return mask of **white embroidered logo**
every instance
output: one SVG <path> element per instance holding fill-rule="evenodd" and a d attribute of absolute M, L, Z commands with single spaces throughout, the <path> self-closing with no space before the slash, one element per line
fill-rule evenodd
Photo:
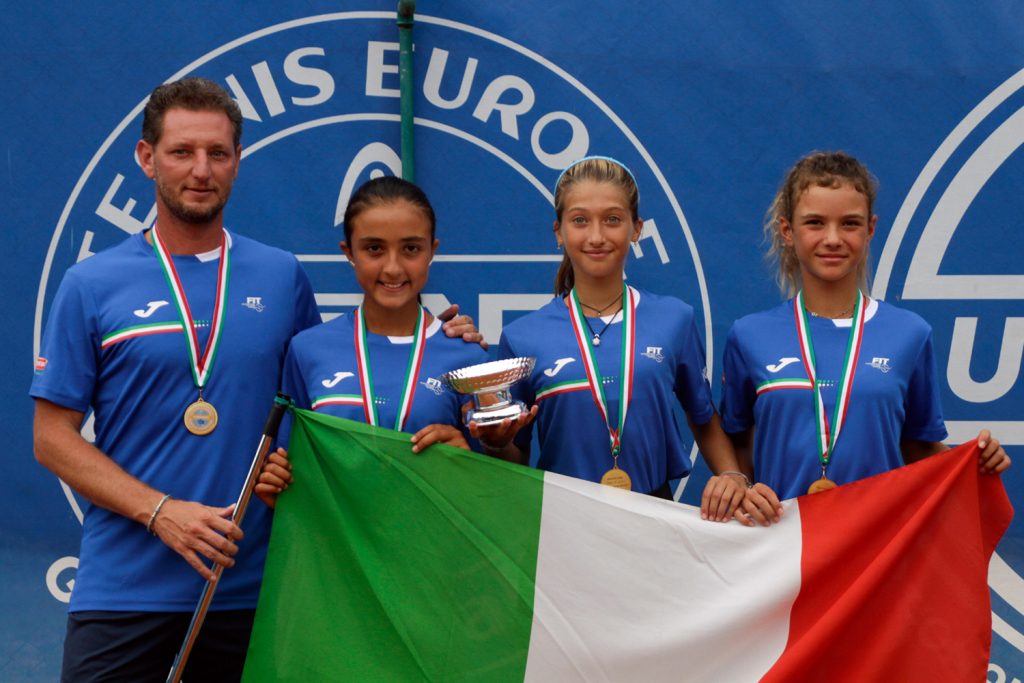
<path fill-rule="evenodd" d="M 445 386 L 439 379 L 433 378 L 427 378 L 425 381 L 420 383 L 422 385 L 427 389 L 433 392 L 435 395 L 439 396 L 443 394 L 445 390 Z"/>
<path fill-rule="evenodd" d="M 884 373 L 888 373 L 892 368 L 889 363 L 890 359 L 883 357 L 873 357 L 871 361 L 867 365 Z"/>
<path fill-rule="evenodd" d="M 169 302 L 164 300 L 157 301 L 152 301 L 147 303 L 147 309 L 137 309 L 133 311 L 134 315 L 141 318 L 148 318 L 157 310 L 163 306 L 168 305 Z"/>
<path fill-rule="evenodd" d="M 663 347 L 648 346 L 645 352 L 642 353 L 643 356 L 652 360 L 658 363 L 662 363 L 664 359 L 663 352 Z"/>
<path fill-rule="evenodd" d="M 248 296 L 242 305 L 257 312 L 262 312 L 265 307 L 262 301 L 262 297 L 254 296 Z"/>
<path fill-rule="evenodd" d="M 770 373 L 777 373 L 789 365 L 800 361 L 800 359 L 795 357 L 786 357 L 780 358 L 779 362 L 773 365 L 767 365 L 766 368 Z"/>
<path fill-rule="evenodd" d="M 544 375 L 553 378 L 560 372 L 563 367 L 570 363 L 575 362 L 575 358 L 570 357 L 566 358 L 561 358 L 556 361 L 553 368 L 544 369 Z"/>
<path fill-rule="evenodd" d="M 329 379 L 322 380 L 322 385 L 326 388 L 333 388 L 341 381 L 346 378 L 355 376 L 350 372 L 335 372 L 333 378 L 328 380 Z"/>

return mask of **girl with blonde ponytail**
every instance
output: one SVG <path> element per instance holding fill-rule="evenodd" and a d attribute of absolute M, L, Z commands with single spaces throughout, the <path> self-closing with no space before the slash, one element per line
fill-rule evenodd
<path fill-rule="evenodd" d="M 536 421 L 540 451 L 536 465 L 542 469 L 670 499 L 669 480 L 686 476 L 691 468 L 688 449 L 677 426 L 672 404 L 680 402 L 702 453 L 714 474 L 703 495 L 702 514 L 709 519 L 728 521 L 744 498 L 746 478 L 739 470 L 730 444 L 720 426 L 705 371 L 705 350 L 696 328 L 693 308 L 679 300 L 626 286 L 624 268 L 631 245 L 640 238 L 643 223 L 639 216 L 639 194 L 633 174 L 622 164 L 606 157 L 588 157 L 575 162 L 561 174 L 555 188 L 554 239 L 566 251 L 555 281 L 555 298 L 544 307 L 513 322 L 503 330 L 498 357 L 534 356 L 538 359 L 532 375 L 513 387 L 519 398 L 538 407 Z M 489 453 L 526 464 L 530 460 L 531 425 L 514 435 L 482 434 L 482 440 Z"/>

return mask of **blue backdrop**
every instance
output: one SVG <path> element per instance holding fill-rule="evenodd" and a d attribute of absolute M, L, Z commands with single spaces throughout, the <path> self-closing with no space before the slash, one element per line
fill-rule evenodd
<path fill-rule="evenodd" d="M 436 204 L 441 245 L 428 288 L 428 305 L 458 301 L 493 342 L 503 322 L 547 300 L 558 258 L 551 232 L 551 187 L 562 165 L 587 152 L 616 156 L 637 173 L 647 230 L 627 269 L 632 283 L 682 297 L 698 308 L 713 377 L 719 374 L 721 346 L 731 320 L 780 299 L 762 260 L 761 220 L 784 170 L 810 149 L 844 149 L 863 159 L 881 180 L 873 294 L 917 311 L 933 324 L 945 410 L 954 442 L 974 437 L 979 422 L 990 424 L 1019 464 L 1004 478 L 1015 504 L 1024 500 L 1024 392 L 1020 381 L 1024 328 L 1021 228 L 1024 125 L 1024 9 L 1016 2 L 849 3 L 643 2 L 522 0 L 510 3 L 419 2 L 415 34 L 417 178 Z M 374 172 L 396 170 L 399 147 L 396 2 L 6 3 L 2 40 L 0 132 L 3 142 L 2 322 L 10 334 L 0 373 L 9 402 L 4 412 L 8 490 L 0 502 L 0 680 L 53 681 L 59 666 L 65 605 L 76 571 L 81 502 L 32 459 L 29 385 L 42 323 L 57 284 L 67 267 L 139 230 L 151 214 L 154 191 L 133 160 L 144 98 L 157 83 L 194 73 L 229 87 L 245 112 L 244 159 L 226 219 L 229 228 L 293 251 L 305 264 L 326 317 L 352 304 L 357 287 L 337 251 L 339 215 L 352 188 Z M 990 682 L 1024 678 L 1024 534 L 1019 521 L 1011 529 L 992 565 L 994 636 Z M 699 469 L 680 493 L 692 501 L 706 473 Z"/>

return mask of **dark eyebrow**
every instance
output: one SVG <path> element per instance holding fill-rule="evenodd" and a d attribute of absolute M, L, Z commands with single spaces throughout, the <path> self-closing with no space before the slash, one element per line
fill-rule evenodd
<path fill-rule="evenodd" d="M 369 236 L 359 236 L 354 241 L 361 244 L 372 243 L 381 243 L 386 241 L 384 238 L 371 235 Z M 414 236 L 406 237 L 400 239 L 400 243 L 417 243 L 430 241 L 428 237 Z"/>

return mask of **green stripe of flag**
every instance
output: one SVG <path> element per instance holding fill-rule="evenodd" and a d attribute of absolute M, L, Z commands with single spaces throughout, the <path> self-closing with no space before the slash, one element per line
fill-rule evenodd
<path fill-rule="evenodd" d="M 263 586 L 244 676 L 244 682 L 334 680 L 523 680 L 531 631 L 544 473 L 446 446 L 433 446 L 420 456 L 412 453 L 408 435 L 296 409 L 290 444 L 294 481 L 277 505 Z"/>

